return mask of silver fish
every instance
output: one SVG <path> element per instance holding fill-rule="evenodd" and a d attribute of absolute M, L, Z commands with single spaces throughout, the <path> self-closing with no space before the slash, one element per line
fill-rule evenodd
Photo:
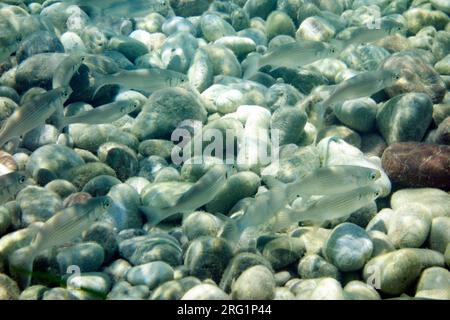
<path fill-rule="evenodd" d="M 14 252 L 9 259 L 11 273 L 18 279 L 21 286 L 25 288 L 30 284 L 32 268 L 36 256 L 43 251 L 66 243 L 81 235 L 83 231 L 89 228 L 93 222 L 106 213 L 111 206 L 113 200 L 108 196 L 104 196 L 90 199 L 83 203 L 80 203 L 62 210 L 57 213 L 43 224 L 38 230 L 37 234 L 31 244 Z"/>
<path fill-rule="evenodd" d="M 298 222 L 305 221 L 310 221 L 318 223 L 347 216 L 378 198 L 381 193 L 380 187 L 375 185 L 370 185 L 339 194 L 324 196 L 315 201 L 307 203 L 306 208 L 295 209 L 291 208 L 285 208 L 278 213 L 272 220 L 268 222 L 272 231 L 278 231 Z"/>
<path fill-rule="evenodd" d="M 381 177 L 380 171 L 376 169 L 350 165 L 337 165 L 333 166 L 323 167 L 316 170 L 310 174 L 298 179 L 298 180 L 284 185 L 285 193 L 289 195 L 289 202 L 292 202 L 296 197 L 300 197 L 316 195 L 331 195 L 345 192 L 369 185 Z M 264 182 L 270 187 L 277 184 L 283 184 L 270 176 L 268 177 L 263 177 Z"/>
<path fill-rule="evenodd" d="M 226 165 L 218 164 L 212 166 L 197 182 L 178 198 L 176 202 L 172 206 L 164 208 L 159 208 L 147 206 L 139 208 L 146 214 L 148 222 L 152 225 L 156 225 L 161 221 L 177 213 L 189 213 L 206 204 L 212 201 L 226 181 L 227 170 Z"/>
<path fill-rule="evenodd" d="M 93 8 L 96 12 L 96 13 L 106 17 L 128 18 L 129 17 L 143 17 L 153 12 L 166 13 L 170 8 L 170 0 L 135 0 L 131 1 L 127 0 L 98 0 L 94 1 L 90 0 L 65 0 L 64 3 L 68 4 L 74 4 L 80 6 L 87 6 Z"/>
<path fill-rule="evenodd" d="M 64 103 L 69 97 L 72 92 L 71 87 L 65 87 L 52 90 L 34 97 L 19 108 L 7 119 L 0 131 L 0 147 L 12 139 L 17 138 L 45 123 L 45 122 L 52 114 L 56 112 L 58 108 L 62 108 Z"/>
<path fill-rule="evenodd" d="M 10 173 L 0 176 L 0 204 L 5 203 L 14 199 L 18 192 L 27 186 L 27 176 L 23 172 L 15 171 Z"/>
<path fill-rule="evenodd" d="M 353 44 L 360 45 L 369 43 L 374 42 L 395 34 L 402 31 L 404 29 L 399 25 L 391 28 L 385 27 L 376 28 L 358 27 L 352 34 L 351 38 L 343 41 L 345 46 L 346 47 Z"/>
<path fill-rule="evenodd" d="M 331 104 L 335 104 L 349 100 L 370 96 L 390 86 L 401 77 L 399 73 L 388 70 L 378 70 L 374 71 L 369 71 L 358 74 L 342 82 L 335 87 L 329 98 L 322 103 L 325 107 Z"/>
<path fill-rule="evenodd" d="M 98 124 L 111 123 L 136 110 L 139 105 L 139 102 L 132 100 L 122 100 L 111 103 L 97 107 L 91 110 L 82 112 L 73 116 L 65 117 L 64 120 L 64 124 L 67 125 L 76 123 L 91 124 L 93 125 Z"/>
<path fill-rule="evenodd" d="M 85 59 L 85 54 L 72 54 L 61 61 L 56 70 L 53 79 L 52 85 L 53 89 L 69 86 L 71 80 L 73 76 L 78 70 L 83 63 Z"/>
<path fill-rule="evenodd" d="M 328 44 L 317 41 L 305 41 L 300 41 L 281 45 L 268 52 L 262 56 L 255 54 L 249 57 L 248 58 L 248 65 L 244 75 L 244 79 L 248 79 L 254 75 L 259 69 L 270 64 L 273 70 L 280 67 L 295 68 L 301 67 L 322 59 L 338 56 L 343 48 L 338 40 Z"/>
<path fill-rule="evenodd" d="M 110 74 L 106 75 L 98 73 L 94 71 L 93 72 L 97 89 L 94 93 L 94 96 L 102 86 L 112 84 L 120 85 L 122 87 L 129 90 L 139 90 L 152 92 L 158 90 L 168 87 L 176 87 L 188 83 L 188 79 L 186 75 L 175 71 L 156 68 L 150 68 L 148 69 L 126 70 L 120 71 L 114 74 Z"/>

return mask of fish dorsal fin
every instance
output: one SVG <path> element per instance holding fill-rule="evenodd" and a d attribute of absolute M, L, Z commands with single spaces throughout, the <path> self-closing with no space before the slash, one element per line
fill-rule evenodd
<path fill-rule="evenodd" d="M 264 176 L 263 179 L 264 183 L 268 186 L 269 189 L 276 188 L 283 188 L 285 185 L 286 184 L 282 182 L 273 176 Z"/>

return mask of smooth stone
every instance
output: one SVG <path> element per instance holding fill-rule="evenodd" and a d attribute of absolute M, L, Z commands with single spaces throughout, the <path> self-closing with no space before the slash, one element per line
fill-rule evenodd
<path fill-rule="evenodd" d="M 443 145 L 450 145 L 450 116 L 449 116 L 443 120 L 439 125 L 436 131 L 435 137 L 434 139 L 435 143 Z"/>
<path fill-rule="evenodd" d="M 406 291 L 410 286 L 414 284 L 423 269 L 432 266 L 438 266 L 442 267 L 444 264 L 444 258 L 442 254 L 431 250 L 425 249 L 405 248 L 399 250 L 381 255 L 371 259 L 364 267 L 363 273 L 363 277 L 367 284 L 372 285 L 380 291 L 389 295 L 398 295 Z"/>
<path fill-rule="evenodd" d="M 52 288 L 46 291 L 45 291 L 43 295 L 42 300 L 77 300 L 75 296 L 68 290 L 64 288 Z"/>
<path fill-rule="evenodd" d="M 384 233 L 380 231 L 374 230 L 373 231 L 369 231 L 368 234 L 373 244 L 373 247 L 372 258 L 389 252 L 395 251 L 396 249 L 394 245 L 388 236 Z"/>
<path fill-rule="evenodd" d="M 0 300 L 19 300 L 20 290 L 16 282 L 9 277 L 8 275 L 0 273 Z"/>
<path fill-rule="evenodd" d="M 21 92 L 33 87 L 40 87 L 46 89 L 50 89 L 54 73 L 59 64 L 66 56 L 64 53 L 40 53 L 33 56 L 26 60 L 18 66 L 15 77 L 15 82 L 16 84 L 15 89 Z"/>
<path fill-rule="evenodd" d="M 361 137 L 361 150 L 365 155 L 370 156 L 375 156 L 381 158 L 382 155 L 384 151 L 387 147 L 387 145 L 385 141 L 382 136 L 376 133 L 369 133 L 367 134 L 362 134 Z"/>
<path fill-rule="evenodd" d="M 97 298 L 102 298 L 106 296 L 109 291 L 111 287 L 111 280 L 107 274 L 100 272 L 93 272 L 89 273 L 83 273 L 80 275 L 74 274 L 67 279 L 67 287 L 71 289 L 79 289 L 89 291 L 89 294 Z M 72 292 L 74 293 L 77 291 L 73 290 Z"/>
<path fill-rule="evenodd" d="M 44 185 L 53 180 L 64 177 L 65 173 L 69 170 L 84 165 L 84 160 L 70 148 L 60 145 L 53 144 L 55 145 L 47 145 L 40 148 L 33 152 L 26 163 L 26 171 L 31 176 L 40 184 Z"/>
<path fill-rule="evenodd" d="M 275 294 L 273 300 L 295 300 L 295 296 L 294 295 L 288 288 L 282 287 L 276 287 L 275 290 Z"/>
<path fill-rule="evenodd" d="M 156 173 L 154 181 L 155 183 L 160 182 L 177 181 L 181 181 L 181 177 L 180 174 L 177 169 L 176 169 L 172 167 L 165 167 L 160 170 Z"/>
<path fill-rule="evenodd" d="M 125 57 L 131 61 L 134 61 L 138 57 L 148 53 L 147 47 L 141 42 L 137 40 L 130 37 L 122 36 L 115 36 L 109 40 L 108 45 L 108 50 L 118 51 L 118 52 L 122 53 Z"/>
<path fill-rule="evenodd" d="M 12 219 L 10 210 L 9 210 L 4 206 L 0 206 L 0 237 L 4 235 L 11 225 L 12 223 Z"/>
<path fill-rule="evenodd" d="M 213 13 L 206 13 L 202 15 L 200 23 L 203 36 L 207 41 L 212 42 L 226 36 L 230 36 L 235 34 L 235 31 L 231 25 L 219 16 Z"/>
<path fill-rule="evenodd" d="M 100 196 L 104 196 L 109 192 L 112 187 L 116 185 L 121 183 L 121 181 L 115 177 L 108 175 L 100 175 L 95 177 L 85 184 L 82 190 L 84 192 L 88 193 L 94 197 Z"/>
<path fill-rule="evenodd" d="M 87 49 L 83 41 L 80 36 L 76 33 L 71 31 L 67 31 L 61 35 L 60 40 L 61 43 L 64 48 L 64 52 L 69 53 L 76 53 L 83 52 L 81 53 L 87 52 Z"/>
<path fill-rule="evenodd" d="M 136 153 L 133 150 L 126 146 L 118 143 L 112 142 L 106 142 L 100 146 L 97 152 L 100 161 L 106 164 L 114 170 L 119 180 L 124 181 L 131 177 L 136 175 L 138 171 L 138 162 Z"/>
<path fill-rule="evenodd" d="M 84 233 L 83 237 L 83 241 L 89 242 L 93 242 L 99 244 L 103 248 L 104 252 L 104 262 L 108 262 L 117 254 L 118 248 L 117 233 L 114 228 L 111 224 L 99 221 L 95 223 Z"/>
<path fill-rule="evenodd" d="M 150 300 L 180 300 L 186 293 L 188 291 L 194 287 L 201 284 L 201 281 L 194 277 L 189 276 L 179 279 L 173 280 L 165 282 L 158 287 L 154 289 L 150 297 Z"/>
<path fill-rule="evenodd" d="M 276 0 L 250 0 L 246 2 L 243 8 L 249 16 L 251 18 L 255 17 L 259 17 L 265 19 L 266 19 L 269 14 L 276 8 L 277 2 Z"/>
<path fill-rule="evenodd" d="M 355 271 L 361 269 L 370 257 L 371 257 L 373 249 L 373 245 L 366 231 L 358 226 L 350 223 L 343 223 L 336 227 L 329 236 L 323 249 L 323 253 L 326 259 L 334 265 L 342 272 Z"/>
<path fill-rule="evenodd" d="M 20 97 L 16 90 L 13 88 L 6 86 L 0 86 L 0 100 L 1 104 L 0 105 L 2 109 L 3 107 L 3 103 L 12 105 L 13 109 L 18 107 L 16 104 L 20 101 Z M 11 99 L 13 102 L 15 103 L 11 103 Z"/>
<path fill-rule="evenodd" d="M 200 211 L 196 211 L 188 215 L 183 221 L 182 228 L 184 233 L 190 241 L 203 236 L 209 236 L 213 237 L 217 235 L 220 230 L 221 225 L 221 221 L 213 215 L 209 213 Z"/>
<path fill-rule="evenodd" d="M 139 194 L 140 195 L 142 195 L 142 191 L 149 185 L 150 185 L 150 181 L 142 177 L 133 177 L 124 182 L 134 188 Z"/>
<path fill-rule="evenodd" d="M 443 12 L 435 10 L 429 10 L 422 8 L 411 8 L 402 14 L 405 18 L 407 23 L 408 31 L 415 34 L 425 26 L 435 26 L 436 29 L 443 29 L 448 22 L 450 18 Z"/>
<path fill-rule="evenodd" d="M 442 190 L 438 189 L 430 188 L 417 188 L 413 189 L 405 189 L 399 190 L 394 193 L 391 198 L 391 206 L 394 210 L 401 207 L 405 204 L 412 204 L 410 205 L 418 204 L 426 207 L 432 219 L 436 217 L 445 216 L 450 216 L 450 195 L 446 192 Z"/>
<path fill-rule="evenodd" d="M 134 265 L 139 265 L 156 261 L 163 261 L 174 267 L 182 264 L 182 250 L 177 240 L 174 238 L 166 234 L 149 234 L 151 235 L 133 236 L 120 242 L 119 245 L 119 250 L 120 256 L 126 259 Z M 139 229 L 130 229 L 133 230 L 141 230 Z"/>
<path fill-rule="evenodd" d="M 435 70 L 441 74 L 442 75 L 450 75 L 450 54 L 448 54 L 441 60 L 437 62 L 434 66 Z"/>
<path fill-rule="evenodd" d="M 143 107 L 142 111 L 138 116 L 134 125 L 132 131 L 140 140 L 158 138 L 168 138 L 179 123 L 186 119 L 198 120 L 202 122 L 206 120 L 206 111 L 203 105 L 194 95 L 183 89 L 179 88 L 169 88 L 160 90 L 154 93 Z"/>
<path fill-rule="evenodd" d="M 129 269 L 126 275 L 127 281 L 134 285 L 144 285 L 148 286 L 150 290 L 155 288 L 164 283 L 173 279 L 173 270 L 171 266 L 164 262 L 160 261 L 157 261 L 133 267 Z"/>
<path fill-rule="evenodd" d="M 437 217 L 432 220 L 430 233 L 429 240 L 429 245 L 430 249 L 443 253 L 445 253 L 446 248 L 450 242 L 450 217 Z"/>
<path fill-rule="evenodd" d="M 439 267 L 431 267 L 423 271 L 420 277 L 417 285 L 415 297 L 418 298 L 433 299 L 450 300 L 450 273 L 447 269 Z"/>
<path fill-rule="evenodd" d="M 257 265 L 249 268 L 242 273 L 237 279 L 232 286 L 232 290 L 231 295 L 233 299 L 240 300 L 270 300 L 274 298 L 275 292 L 275 280 L 272 271 L 262 265 Z"/>
<path fill-rule="evenodd" d="M 262 170 L 261 176 L 270 175 L 285 183 L 292 182 L 301 177 L 315 170 L 320 167 L 320 160 L 318 152 L 315 146 L 311 146 L 300 148 L 295 145 L 286 145 L 281 148 L 279 158 L 280 156 L 280 163 L 273 163 Z"/>
<path fill-rule="evenodd" d="M 287 106 L 295 106 L 297 102 L 303 99 L 304 97 L 296 88 L 288 84 L 281 83 L 277 83 L 270 86 L 265 95 L 265 99 L 267 100 L 267 104 L 272 112 L 279 108 Z"/>
<path fill-rule="evenodd" d="M 206 51 L 201 48 L 199 48 L 193 57 L 188 73 L 189 82 L 201 93 L 213 84 L 214 71 L 214 67 L 210 58 Z"/>
<path fill-rule="evenodd" d="M 295 35 L 297 40 L 327 41 L 330 40 L 335 35 L 336 31 L 334 27 L 326 20 L 317 16 L 309 17 L 302 21 Z"/>
<path fill-rule="evenodd" d="M 401 78 L 391 86 L 385 89 L 390 97 L 394 97 L 398 95 L 411 92 L 428 94 L 431 98 L 434 104 L 442 101 L 446 92 L 446 88 L 444 83 L 439 75 L 423 58 L 411 51 L 402 52 L 396 53 L 388 57 L 380 66 L 381 68 L 400 73 Z"/>
<path fill-rule="evenodd" d="M 79 267 L 81 272 L 92 272 L 96 271 L 100 268 L 103 263 L 105 254 L 103 248 L 99 244 L 92 242 L 88 242 L 71 246 L 73 247 L 66 248 L 59 252 L 56 258 L 58 262 L 61 273 L 66 273 L 69 267 L 75 265 Z"/>
<path fill-rule="evenodd" d="M 288 271 L 281 271 L 274 274 L 275 281 L 277 286 L 283 286 L 292 278 L 292 274 Z"/>
<path fill-rule="evenodd" d="M 78 166 L 69 170 L 65 174 L 65 178 L 78 188 L 81 189 L 90 181 L 94 178 L 98 176 L 104 175 L 108 175 L 114 177 L 116 177 L 114 170 L 108 166 L 102 163 L 98 162 L 92 162 L 94 163 L 89 163 Z"/>
<path fill-rule="evenodd" d="M 361 281 L 358 281 L 354 280 L 356 281 L 351 281 L 345 285 L 343 289 L 345 294 L 347 297 L 347 299 L 356 300 L 381 300 L 380 296 L 376 290 L 371 286 Z"/>
<path fill-rule="evenodd" d="M 25 134 L 22 141 L 22 145 L 30 151 L 34 151 L 42 146 L 52 144 L 56 144 L 58 139 L 59 133 L 57 129 L 54 126 L 46 124 L 46 125 L 38 127 L 30 131 Z"/>
<path fill-rule="evenodd" d="M 0 119 L 1 121 L 5 121 L 7 119 L 12 115 L 14 111 L 18 109 L 18 104 L 9 98 L 7 97 L 0 97 Z"/>
<path fill-rule="evenodd" d="M 126 276 L 128 270 L 132 268 L 132 265 L 127 261 L 123 259 L 118 259 L 113 261 L 110 265 L 103 269 L 103 272 L 107 273 L 112 279 L 115 283 L 119 282 L 124 280 Z"/>
<path fill-rule="evenodd" d="M 382 104 L 377 113 L 377 124 L 380 132 L 389 145 L 399 142 L 414 141 L 421 141 L 432 121 L 433 103 L 428 95 L 420 93 L 407 93 L 409 94 L 399 95 Z"/>
<path fill-rule="evenodd" d="M 317 141 L 320 141 L 326 138 L 331 138 L 335 137 L 341 139 L 351 145 L 359 149 L 361 146 L 361 138 L 359 134 L 351 129 L 345 126 L 332 125 L 324 128 L 318 132 Z"/>
<path fill-rule="evenodd" d="M 334 111 L 337 118 L 345 125 L 352 129 L 356 130 L 360 132 L 372 132 L 375 126 L 376 122 L 377 107 L 376 102 L 369 98 L 363 98 L 361 99 L 356 99 L 344 102 L 342 105 L 337 105 Z"/>
<path fill-rule="evenodd" d="M 198 43 L 195 38 L 191 33 L 185 32 L 178 32 L 171 35 L 164 41 L 164 43 L 161 48 L 161 60 L 165 68 L 184 73 L 188 70 L 193 56 L 198 47 Z"/>
<path fill-rule="evenodd" d="M 270 263 L 261 255 L 249 252 L 241 252 L 234 256 L 223 273 L 222 278 L 220 282 L 220 288 L 226 292 L 231 292 L 232 283 L 246 270 L 253 266 L 260 265 L 264 266 L 272 271 L 272 267 Z"/>
<path fill-rule="evenodd" d="M 189 268 L 190 274 L 202 280 L 210 278 L 217 282 L 220 281 L 221 276 L 227 265 L 229 260 L 232 258 L 232 248 L 224 239 L 209 237 L 202 237 L 194 240 L 189 246 L 185 254 L 184 264 Z"/>
<path fill-rule="evenodd" d="M 432 187 L 446 189 L 450 189 L 450 146 L 426 144 L 420 143 L 409 142 L 393 144 L 384 151 L 382 158 L 383 167 L 393 183 L 403 187 L 412 187 L 416 188 L 425 187 Z"/>
<path fill-rule="evenodd" d="M 0 260 L 6 265 L 9 257 L 12 253 L 21 248 L 29 245 L 36 235 L 38 230 L 35 228 L 25 228 L 6 234 L 0 238 Z"/>
<path fill-rule="evenodd" d="M 62 202 L 58 195 L 41 187 L 33 186 L 29 186 L 21 191 L 17 196 L 16 200 L 21 212 L 21 221 L 24 227 L 39 221 L 44 222 L 53 216 L 57 212 L 62 209 Z"/>
<path fill-rule="evenodd" d="M 266 30 L 268 38 L 271 39 L 279 35 L 285 35 L 294 36 L 296 31 L 294 23 L 289 15 L 283 11 L 279 10 L 271 12 L 267 19 L 266 24 Z"/>
<path fill-rule="evenodd" d="M 172 141 L 160 139 L 152 139 L 148 140 L 145 140 L 140 143 L 139 148 L 139 153 L 145 157 L 156 155 L 160 156 L 167 160 L 171 159 L 171 155 L 174 144 Z"/>
<path fill-rule="evenodd" d="M 303 279 L 310 279 L 326 277 L 333 278 L 338 280 L 340 275 L 338 269 L 333 265 L 320 256 L 315 254 L 309 254 L 300 259 L 297 269 L 299 276 Z"/>
<path fill-rule="evenodd" d="M 300 138 L 307 121 L 307 116 L 305 112 L 298 108 L 294 107 L 280 107 L 272 114 L 270 126 L 272 137 L 276 131 L 277 132 L 280 145 L 284 145 L 292 143 L 296 143 Z"/>
<path fill-rule="evenodd" d="M 200 15 L 207 10 L 211 2 L 207 0 L 174 0 L 170 2 L 170 6 L 174 11 L 177 16 L 186 17 Z"/>
<path fill-rule="evenodd" d="M 74 142 L 74 146 L 78 148 L 87 150 L 95 153 L 101 145 L 107 142 L 114 142 L 125 145 L 134 150 L 137 150 L 139 142 L 135 136 L 118 128 L 111 124 L 92 125 L 74 124 L 69 126 L 68 133 L 72 138 Z"/>
<path fill-rule="evenodd" d="M 240 78 L 242 74 L 241 66 L 234 52 L 225 46 L 220 44 L 211 44 L 203 48 L 206 52 L 209 57 L 213 67 L 213 71 L 214 75 L 222 75 L 236 77 Z"/>
<path fill-rule="evenodd" d="M 349 68 L 360 71 L 370 71 L 377 70 L 379 65 L 390 55 L 389 51 L 384 48 L 372 44 L 368 44 L 363 46 L 358 46 L 349 50 L 345 50 L 341 55 L 342 61 L 346 63 Z"/>
<path fill-rule="evenodd" d="M 244 198 L 254 196 L 261 184 L 261 180 L 259 176 L 250 171 L 243 171 L 235 174 L 228 178 L 221 190 L 218 193 L 213 200 L 206 205 L 206 209 L 211 213 L 219 212 L 225 214 L 227 214 L 234 205 L 240 200 Z"/>
<path fill-rule="evenodd" d="M 144 178 L 145 179 L 150 182 L 150 181 L 155 182 L 156 177 L 159 172 L 165 168 L 167 168 L 168 164 L 166 160 L 163 158 L 159 156 L 150 156 L 150 157 L 140 160 L 139 164 L 139 168 L 138 177 Z"/>
<path fill-rule="evenodd" d="M 137 191 L 132 187 L 127 184 L 124 183 L 115 185 L 111 188 L 107 195 L 113 199 L 113 204 L 108 213 L 109 221 L 113 222 L 114 226 L 120 230 L 132 228 L 138 228 L 142 227 L 143 219 L 139 211 L 140 202 L 140 197 Z"/>
<path fill-rule="evenodd" d="M 49 288 L 42 285 L 34 285 L 27 288 L 23 291 L 21 293 L 19 297 L 19 300 L 42 300 L 45 292 L 50 289 Z"/>
<path fill-rule="evenodd" d="M 218 287 L 212 284 L 207 283 L 203 283 L 194 286 L 190 289 L 182 296 L 180 300 L 230 300 L 230 297 Z"/>
<path fill-rule="evenodd" d="M 64 52 L 64 48 L 62 44 L 58 38 L 54 35 L 47 31 L 36 31 L 27 36 L 21 43 L 16 53 L 16 57 L 19 64 L 24 61 L 30 57 L 40 53 L 51 53 L 58 52 L 60 53 Z"/>
<path fill-rule="evenodd" d="M 71 195 L 72 194 L 77 192 L 77 188 L 71 183 L 68 181 L 62 179 L 58 179 L 52 181 L 45 185 L 45 189 L 57 194 L 63 199 Z"/>
<path fill-rule="evenodd" d="M 148 287 L 144 285 L 133 286 L 129 283 L 125 281 L 120 281 L 116 283 L 108 294 L 106 299 L 109 300 L 145 300 L 149 297 L 150 291 Z"/>
<path fill-rule="evenodd" d="M 284 236 L 273 240 L 267 243 L 262 251 L 263 256 L 270 262 L 274 270 L 280 270 L 285 267 L 299 260 L 304 254 L 306 250 L 305 245 L 302 239 L 294 237 L 288 237 Z"/>
<path fill-rule="evenodd" d="M 428 237 L 430 231 L 431 223 L 430 215 L 426 207 L 417 204 L 413 205 L 405 204 L 395 210 L 389 222 L 388 231 L 387 235 L 396 248 L 420 248 L 422 245 Z"/>
<path fill-rule="evenodd" d="M 311 279 L 301 280 L 292 287 L 291 290 L 295 295 L 296 299 L 305 300 L 344 300 L 345 296 L 341 284 L 336 280 L 332 278 L 324 277 L 326 278 Z"/>
<path fill-rule="evenodd" d="M 187 19 L 180 17 L 175 16 L 175 17 L 168 18 L 162 25 L 162 32 L 166 34 L 166 35 L 170 35 L 175 33 L 178 32 L 188 32 L 195 36 L 197 32 L 196 28 L 195 27 L 192 22 Z"/>

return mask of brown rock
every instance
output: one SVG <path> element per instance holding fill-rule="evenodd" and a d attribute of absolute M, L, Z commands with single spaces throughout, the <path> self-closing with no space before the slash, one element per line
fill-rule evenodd
<path fill-rule="evenodd" d="M 409 142 L 407 143 L 398 143 L 392 145 L 385 150 L 382 157 L 382 166 L 393 183 L 405 187 L 433 187 L 448 190 L 450 189 L 450 146 Z"/>

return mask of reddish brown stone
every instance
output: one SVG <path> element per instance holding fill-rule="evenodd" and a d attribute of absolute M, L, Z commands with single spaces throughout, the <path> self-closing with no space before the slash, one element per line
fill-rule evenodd
<path fill-rule="evenodd" d="M 88 193 L 82 192 L 77 192 L 79 193 L 74 193 L 65 198 L 63 202 L 63 207 L 66 208 L 74 205 L 80 203 L 82 203 L 88 200 L 93 197 Z"/>
<path fill-rule="evenodd" d="M 433 187 L 448 190 L 450 189 L 450 146 L 409 142 L 407 143 L 399 143 L 389 146 L 384 152 L 382 158 L 382 166 L 393 183 L 403 187 Z"/>

